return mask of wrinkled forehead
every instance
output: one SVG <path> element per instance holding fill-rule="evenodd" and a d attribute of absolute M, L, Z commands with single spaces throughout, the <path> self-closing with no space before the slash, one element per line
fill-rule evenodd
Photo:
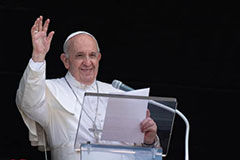
<path fill-rule="evenodd" d="M 100 51 L 97 40 L 96 39 L 93 35 L 85 31 L 79 31 L 75 32 L 69 35 L 66 39 L 64 43 L 63 48 L 63 49 L 65 53 L 66 46 L 69 40 L 77 35 L 84 34 L 88 35 L 93 38 L 96 42 L 98 51 L 100 52 Z"/>

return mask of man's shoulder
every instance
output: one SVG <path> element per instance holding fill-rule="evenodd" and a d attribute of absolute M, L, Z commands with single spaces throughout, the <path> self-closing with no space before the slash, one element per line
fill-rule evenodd
<path fill-rule="evenodd" d="M 65 91 L 66 89 L 66 83 L 64 79 L 64 77 L 60 78 L 47 79 L 46 82 L 47 88 L 51 90 L 51 92 L 56 93 L 54 92 L 61 91 Z"/>
<path fill-rule="evenodd" d="M 63 108 L 67 111 L 72 114 L 75 114 L 75 106 L 74 108 L 76 102 L 77 101 L 73 100 L 75 96 L 74 95 L 72 91 L 64 79 L 64 77 L 61 78 L 49 79 L 46 80 L 47 90 L 47 94 L 52 96 L 53 97 L 58 101 L 61 107 L 59 108 Z M 56 104 L 55 107 L 58 107 Z"/>
<path fill-rule="evenodd" d="M 52 85 L 57 85 L 61 84 L 61 86 L 64 82 L 65 84 L 64 77 L 60 77 L 62 78 L 56 78 L 48 79 L 47 78 L 46 83 Z"/>

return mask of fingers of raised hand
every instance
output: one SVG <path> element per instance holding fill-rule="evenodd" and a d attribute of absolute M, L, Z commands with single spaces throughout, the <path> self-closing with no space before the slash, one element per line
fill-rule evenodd
<path fill-rule="evenodd" d="M 32 33 L 37 33 L 39 30 L 39 25 L 41 18 L 41 16 L 39 17 L 35 20 L 34 24 L 31 29 L 31 33 L 34 34 Z"/>
<path fill-rule="evenodd" d="M 47 33 L 49 24 L 50 23 L 50 19 L 47 19 L 44 24 L 43 26 L 43 30 L 46 34 Z"/>
<path fill-rule="evenodd" d="M 36 34 L 40 32 L 44 32 L 46 35 L 47 32 L 50 20 L 48 18 L 45 22 L 43 26 L 43 17 L 41 16 L 39 17 L 35 20 L 34 24 L 31 29 L 31 33 L 34 34 Z"/>
<path fill-rule="evenodd" d="M 55 32 L 53 31 L 52 31 L 48 34 L 47 39 L 47 41 L 50 43 L 52 40 L 53 36 Z"/>
<path fill-rule="evenodd" d="M 38 32 L 42 31 L 42 23 L 43 17 L 41 15 L 39 18 L 39 22 L 37 28 L 38 26 Z"/>

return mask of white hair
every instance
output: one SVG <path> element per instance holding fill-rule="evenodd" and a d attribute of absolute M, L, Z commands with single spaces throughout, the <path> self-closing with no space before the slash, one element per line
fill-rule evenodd
<path fill-rule="evenodd" d="M 86 34 L 90 36 L 96 41 L 98 53 L 99 51 L 100 53 L 100 49 L 97 41 L 95 37 L 91 34 L 85 31 L 78 31 L 76 32 L 75 32 L 69 35 L 66 39 L 63 45 L 63 49 L 64 53 L 68 56 L 67 49 L 67 43 L 69 40 L 70 39 L 75 36 L 81 34 Z"/>

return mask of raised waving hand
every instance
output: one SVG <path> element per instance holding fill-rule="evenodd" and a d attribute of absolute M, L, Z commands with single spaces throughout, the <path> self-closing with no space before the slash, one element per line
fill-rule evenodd
<path fill-rule="evenodd" d="M 50 19 L 48 19 L 43 23 L 43 17 L 41 16 L 35 20 L 34 24 L 31 29 L 31 33 L 33 49 L 32 56 L 33 61 L 38 62 L 43 62 L 45 59 L 45 57 L 50 48 L 50 46 L 54 33 L 54 31 L 51 31 L 51 32 L 47 34 L 48 28 L 50 21 Z"/>

